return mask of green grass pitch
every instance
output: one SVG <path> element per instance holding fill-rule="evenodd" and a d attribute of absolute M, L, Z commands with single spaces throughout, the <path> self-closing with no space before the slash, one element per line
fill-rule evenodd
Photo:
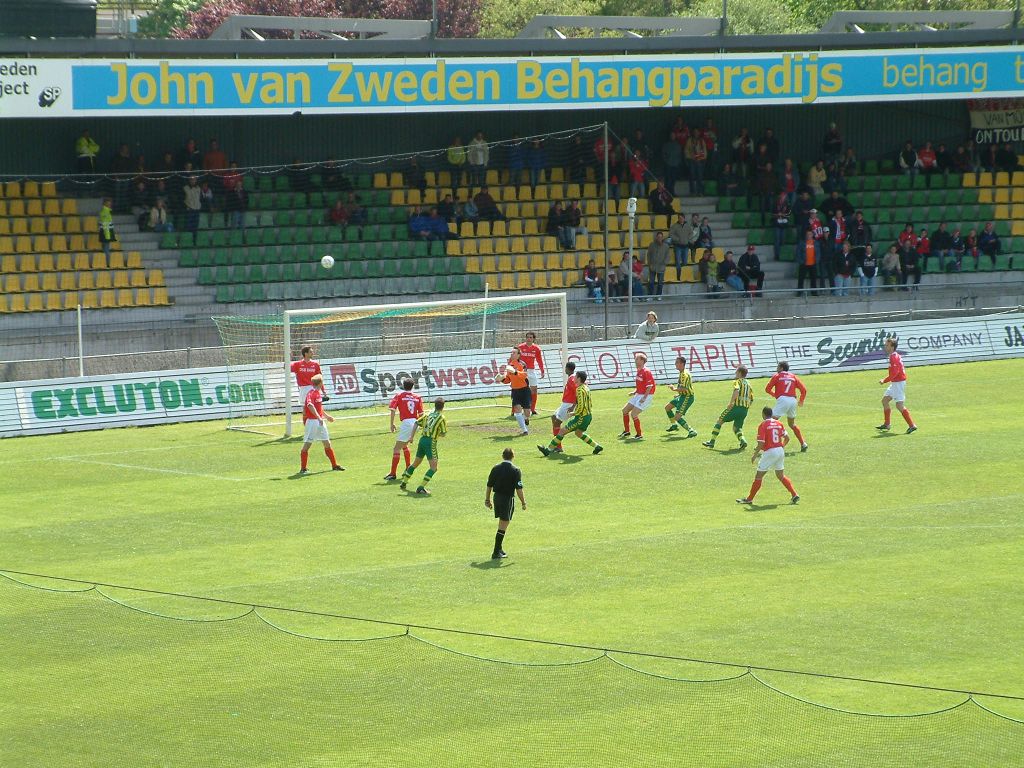
<path fill-rule="evenodd" d="M 796 507 L 771 474 L 752 509 L 737 505 L 754 476 L 749 451 L 740 453 L 727 426 L 713 451 L 700 446 L 729 397 L 730 382 L 699 383 L 688 420 L 701 434 L 695 439 L 667 435 L 663 405 L 671 396 L 663 382 L 644 420 L 645 442 L 618 441 L 625 390 L 595 392 L 592 434 L 607 450 L 599 456 L 568 435 L 565 457 L 544 459 L 534 446 L 551 438 L 548 417 L 559 398 L 543 395 L 530 437 L 520 438 L 505 408 L 451 409 L 431 497 L 418 497 L 384 481 L 393 444 L 385 416 L 338 420 L 331 429 L 344 473 L 330 473 L 319 445 L 310 454 L 311 475 L 297 479 L 298 443 L 227 431 L 221 422 L 83 433 L 0 441 L 0 568 L 311 611 L 666 655 L 1024 696 L 1024 593 L 1019 584 L 1024 545 L 1024 360 L 909 369 L 908 403 L 921 429 L 908 437 L 897 413 L 892 435 L 876 435 L 882 392 L 877 371 L 804 377 L 811 392 L 799 418 L 811 451 L 791 446 L 785 467 L 802 498 Z M 16 766 L 458 766 L 1020 765 L 1024 736 L 1024 702 L 985 697 L 931 717 L 864 717 L 835 710 L 903 715 L 953 708 L 965 695 L 830 680 L 625 655 L 420 630 L 269 610 L 244 615 L 246 608 L 109 589 L 88 592 L 65 594 L 76 585 L 24 578 L 42 591 L 0 578 L 0 764 Z M 517 513 L 506 538 L 507 561 L 490 562 L 495 522 L 483 505 L 486 473 L 510 445 L 523 472 L 528 509 Z M 766 380 L 761 379 L 745 432 L 753 443 Z"/>

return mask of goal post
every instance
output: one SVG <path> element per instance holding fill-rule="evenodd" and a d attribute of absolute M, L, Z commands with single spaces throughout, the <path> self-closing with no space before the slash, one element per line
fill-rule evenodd
<path fill-rule="evenodd" d="M 263 377 L 264 398 L 261 404 L 243 403 L 229 410 L 230 428 L 273 434 L 293 435 L 295 416 L 302 411 L 290 366 L 307 344 L 320 364 L 331 411 L 386 406 L 404 378 L 413 378 L 417 392 L 426 398 L 444 397 L 446 401 L 495 399 L 506 392 L 498 382 L 512 346 L 524 341 L 526 332 L 534 332 L 544 354 L 546 377 L 540 384 L 543 392 L 562 388 L 564 365 L 568 358 L 568 322 L 566 293 L 542 293 L 469 299 L 288 309 L 277 315 L 215 317 L 227 358 L 229 379 Z"/>

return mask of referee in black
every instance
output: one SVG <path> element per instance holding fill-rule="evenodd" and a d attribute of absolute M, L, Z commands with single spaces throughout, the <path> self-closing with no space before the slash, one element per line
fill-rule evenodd
<path fill-rule="evenodd" d="M 511 448 L 505 448 L 502 454 L 503 461 L 492 468 L 488 477 L 485 500 L 485 507 L 494 510 L 494 517 L 499 519 L 492 559 L 499 559 L 507 557 L 502 547 L 504 537 L 514 512 L 514 497 L 518 496 L 522 510 L 527 509 L 523 491 L 521 470 L 513 464 L 514 452 Z"/>

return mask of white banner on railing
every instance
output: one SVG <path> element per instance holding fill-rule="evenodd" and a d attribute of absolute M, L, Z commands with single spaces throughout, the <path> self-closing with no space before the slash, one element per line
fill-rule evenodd
<path fill-rule="evenodd" d="M 631 340 L 571 344 L 568 351 L 578 370 L 586 370 L 593 388 L 630 386 L 635 372 L 633 354 L 642 349 L 649 357 L 648 365 L 662 384 L 675 380 L 674 359 L 682 355 L 696 380 L 728 379 L 739 364 L 748 367 L 751 379 L 771 376 L 780 360 L 788 360 L 794 373 L 845 371 L 886 367 L 883 340 L 893 334 L 899 338 L 901 353 L 907 366 L 1024 357 L 1024 312 L 975 318 L 876 323 L 775 331 L 663 337 L 650 344 Z M 250 366 L 240 369 L 213 368 L 0 384 L 0 433 L 2 437 L 90 429 L 216 419 L 283 410 L 283 366 Z M 386 404 L 404 377 L 413 377 L 422 396 L 460 400 L 505 395 L 507 388 L 499 383 L 508 353 L 503 349 L 321 361 L 333 410 Z M 541 382 L 542 392 L 558 392 L 564 384 L 558 346 L 544 347 L 548 374 Z"/>

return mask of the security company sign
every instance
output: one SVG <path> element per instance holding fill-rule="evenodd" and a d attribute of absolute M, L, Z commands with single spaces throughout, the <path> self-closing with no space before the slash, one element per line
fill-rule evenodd
<path fill-rule="evenodd" d="M 736 366 L 745 365 L 753 378 L 770 376 L 780 360 L 788 360 L 794 372 L 837 372 L 885 367 L 884 340 L 893 334 L 899 338 L 902 355 L 908 366 L 1024 356 L 1024 314 L 1016 313 L 977 318 L 851 325 L 785 331 L 663 337 L 648 345 L 631 339 L 570 345 L 568 357 L 589 374 L 588 383 L 596 389 L 631 385 L 635 373 L 634 354 L 640 350 L 648 355 L 648 365 L 662 384 L 675 380 L 674 359 L 682 356 L 696 381 L 732 378 Z M 285 403 L 283 366 L 251 366 L 241 370 L 209 369 L 5 384 L 0 386 L 0 436 L 186 421 L 282 411 Z M 423 397 L 456 400 L 504 396 L 509 388 L 500 382 L 506 362 L 506 350 L 469 350 L 416 355 L 321 361 L 331 398 L 330 408 L 341 409 L 386 404 L 404 378 L 412 378 Z M 564 375 L 557 345 L 543 347 L 548 375 L 540 381 L 543 392 L 561 391 Z"/>

